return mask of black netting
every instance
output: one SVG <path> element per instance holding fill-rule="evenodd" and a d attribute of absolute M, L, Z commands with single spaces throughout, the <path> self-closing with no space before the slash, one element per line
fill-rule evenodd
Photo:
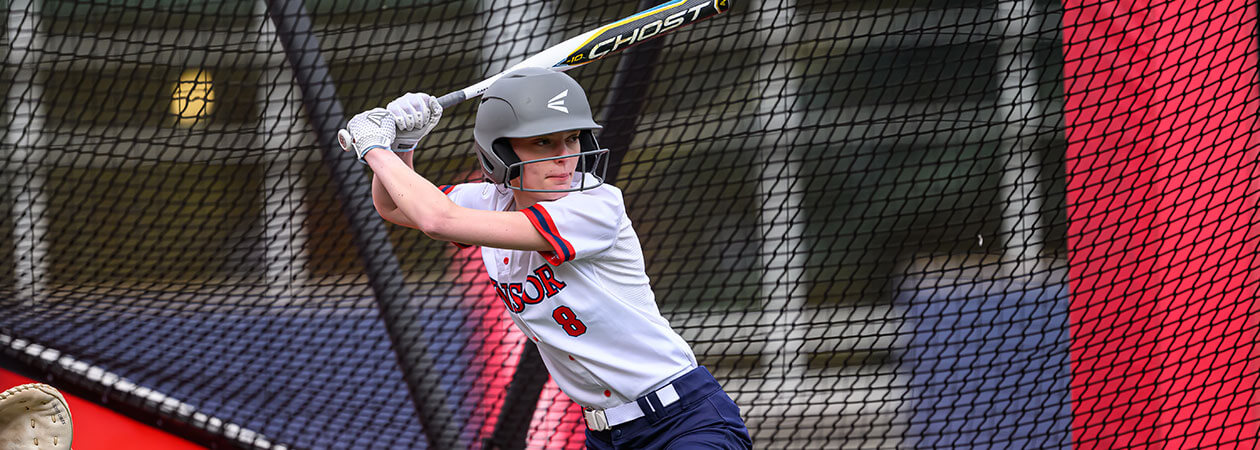
<path fill-rule="evenodd" d="M 1005 448 L 1254 445 L 1257 434 L 1256 296 L 1258 171 L 1255 1 L 1088 4 L 1039 0 L 763 1 L 737 1 L 723 14 L 569 72 L 586 88 L 613 154 L 610 181 L 623 190 L 661 310 L 740 406 L 757 448 Z M 0 354 L 5 368 L 33 375 L 204 444 L 296 448 L 458 448 L 487 446 L 581 448 L 584 428 L 579 408 L 540 377 L 536 359 L 493 292 L 476 248 L 462 250 L 379 220 L 372 209 L 366 169 L 335 147 L 331 137 L 350 115 L 417 90 L 439 95 L 466 87 L 568 38 L 661 2 L 235 0 L 17 0 L 5 8 L 0 218 Z M 439 185 L 480 179 L 472 148 L 473 101 L 450 109 L 416 158 L 416 170 Z"/>

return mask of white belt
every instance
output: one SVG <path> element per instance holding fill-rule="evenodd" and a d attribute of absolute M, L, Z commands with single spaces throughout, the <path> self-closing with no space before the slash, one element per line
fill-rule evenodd
<path fill-rule="evenodd" d="M 634 401 L 603 410 L 583 409 L 586 422 L 590 429 L 596 431 L 604 431 L 639 418 L 645 416 L 637 401 Z M 669 384 L 649 395 L 655 394 L 663 408 L 678 401 L 680 397 L 673 385 Z M 653 408 L 651 402 L 646 402 L 649 408 Z"/>

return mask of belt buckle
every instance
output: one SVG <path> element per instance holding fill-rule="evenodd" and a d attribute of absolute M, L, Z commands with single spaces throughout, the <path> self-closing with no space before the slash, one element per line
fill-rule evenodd
<path fill-rule="evenodd" d="M 610 429 L 605 411 L 585 408 L 583 410 L 584 417 L 588 427 L 589 428 L 594 431 L 605 431 Z"/>

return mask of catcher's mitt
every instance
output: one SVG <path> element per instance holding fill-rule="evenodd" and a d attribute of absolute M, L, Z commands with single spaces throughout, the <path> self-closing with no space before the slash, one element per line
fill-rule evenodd
<path fill-rule="evenodd" d="M 0 450 L 31 450 L 70 449 L 72 437 L 72 420 L 65 398 L 53 387 L 40 383 L 33 383 L 16 386 L 0 394 Z"/>

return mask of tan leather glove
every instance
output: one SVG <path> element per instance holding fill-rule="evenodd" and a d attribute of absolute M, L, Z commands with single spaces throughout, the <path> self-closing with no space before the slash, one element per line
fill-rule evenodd
<path fill-rule="evenodd" d="M 65 399 L 59 391 L 48 385 L 40 383 L 33 383 L 16 386 L 0 394 L 0 450 L 62 450 L 71 448 L 72 434 L 72 421 L 69 409 Z"/>

